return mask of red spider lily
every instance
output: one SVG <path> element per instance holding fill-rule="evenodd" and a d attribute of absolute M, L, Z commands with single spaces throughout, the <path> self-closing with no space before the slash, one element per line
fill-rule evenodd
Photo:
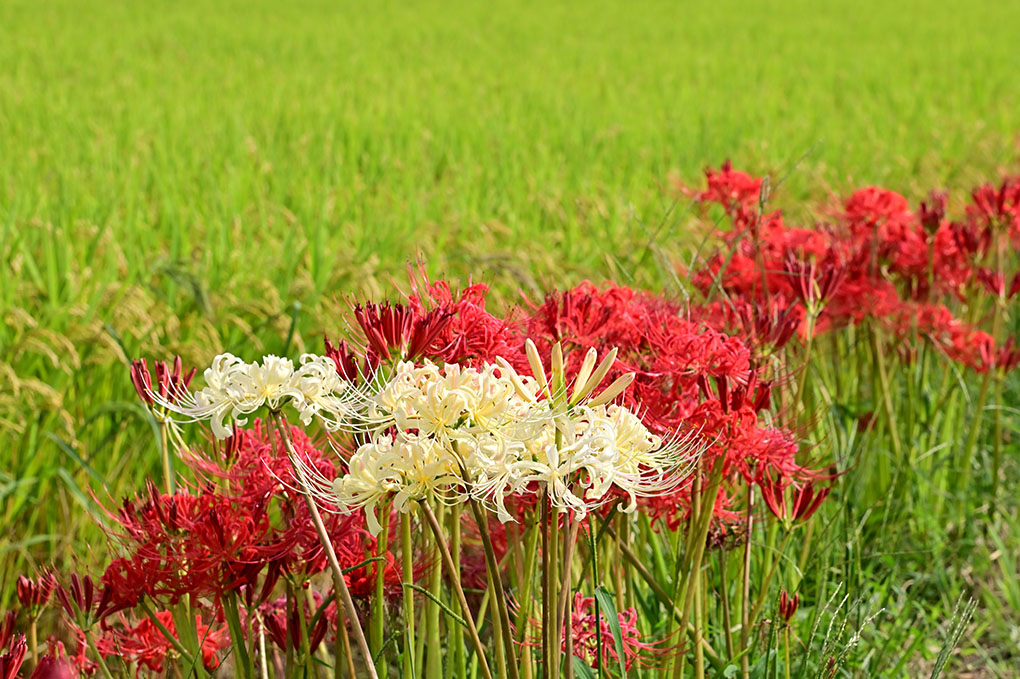
<path fill-rule="evenodd" d="M 148 498 L 124 502 L 119 512 L 111 516 L 119 523 L 122 533 L 115 537 L 130 550 L 128 557 L 114 560 L 108 567 L 103 579 L 110 590 L 117 607 L 133 607 L 141 596 L 165 598 L 172 604 L 187 594 L 218 597 L 235 590 L 255 588 L 257 577 L 272 561 L 285 558 L 294 542 L 275 534 L 270 523 L 267 502 L 244 503 L 220 495 L 209 489 L 193 497 L 183 490 L 172 496 L 163 495 L 150 482 Z"/>
<path fill-rule="evenodd" d="M 559 341 L 566 350 L 565 365 L 568 377 L 576 372 L 585 352 L 592 347 L 603 353 L 614 347 L 618 350 L 616 365 L 605 379 L 612 380 L 626 372 L 636 372 L 634 384 L 620 397 L 624 405 L 640 413 L 645 424 L 661 434 L 690 427 L 700 432 L 706 447 L 702 454 L 709 463 L 722 455 L 724 477 L 729 480 L 734 472 L 753 479 L 754 469 L 769 464 L 786 477 L 803 477 L 809 473 L 794 462 L 798 447 L 789 433 L 760 426 L 757 414 L 771 402 L 771 380 L 762 380 L 750 364 L 751 351 L 745 343 L 699 322 L 684 319 L 679 306 L 659 297 L 612 285 L 600 290 L 588 282 L 576 288 L 550 296 L 525 319 L 525 334 L 535 341 L 541 352 L 548 352 L 553 341 Z M 672 528 L 681 524 L 691 486 L 685 485 L 669 496 L 644 501 L 654 517 Z M 515 358 L 519 371 L 528 372 L 529 367 L 519 351 Z M 719 519 L 730 515 L 717 506 Z"/>
<path fill-rule="evenodd" d="M 972 222 L 986 227 L 1003 229 L 1015 245 L 1020 242 L 1020 176 L 1006 177 L 997 189 L 989 184 L 981 186 L 972 193 L 972 203 L 967 209 L 968 216 Z"/>
<path fill-rule="evenodd" d="M 819 307 L 827 303 L 834 295 L 842 283 L 846 273 L 845 267 L 835 261 L 829 259 L 820 264 L 813 259 L 805 261 L 798 258 L 790 252 L 786 258 L 784 269 L 790 275 L 794 282 L 793 288 L 796 295 L 805 306 L 812 309 Z"/>
<path fill-rule="evenodd" d="M 238 593 L 249 606 L 255 606 L 270 597 L 279 578 L 287 572 L 305 579 L 328 568 L 327 560 L 280 437 L 274 435 L 257 419 L 250 429 L 236 429 L 225 448 L 232 461 L 228 469 L 195 455 L 183 458 L 203 481 L 197 490 L 184 487 L 172 496 L 161 493 L 151 482 L 146 495 L 124 502 L 118 511 L 108 513 L 118 527 L 111 536 L 123 555 L 110 563 L 103 576 L 111 601 L 107 613 L 135 606 L 143 596 L 173 604 L 186 595 L 208 596 L 216 600 L 229 593 Z M 375 551 L 375 542 L 365 529 L 361 512 L 345 516 L 337 512 L 326 512 L 323 518 L 342 567 L 348 568 L 364 561 L 365 553 Z M 315 447 L 304 432 L 294 426 L 289 434 L 295 451 L 304 464 L 316 468 L 323 477 L 330 480 L 337 474 L 333 462 Z M 353 596 L 366 597 L 374 591 L 374 568 L 364 566 L 346 575 Z M 391 553 L 387 552 L 386 582 L 388 595 L 399 595 L 400 576 Z"/>
<path fill-rule="evenodd" d="M 929 196 L 929 200 L 921 202 L 918 213 L 919 219 L 921 223 L 929 234 L 936 234 L 944 224 L 947 209 L 948 199 L 948 195 L 944 192 L 932 191 Z"/>
<path fill-rule="evenodd" d="M 130 370 L 131 380 L 141 400 L 147 404 L 153 404 L 153 394 L 157 393 L 161 397 L 174 401 L 178 398 L 178 395 L 186 391 L 196 373 L 195 367 L 184 374 L 181 356 L 175 356 L 172 366 L 164 361 L 155 361 L 156 381 L 156 387 L 154 391 L 151 375 L 145 358 L 136 359 L 132 361 Z"/>
<path fill-rule="evenodd" d="M 795 613 L 799 604 L 799 594 L 794 594 L 791 598 L 785 589 L 781 593 L 778 607 L 780 615 L 786 624 L 789 624 Z"/>
<path fill-rule="evenodd" d="M 62 643 L 50 641 L 51 650 L 40 658 L 29 679 L 75 679 L 79 675 L 74 666 L 65 656 Z"/>
<path fill-rule="evenodd" d="M 24 576 L 18 578 L 16 584 L 16 593 L 20 604 L 34 616 L 48 602 L 56 584 L 56 580 L 52 574 L 46 573 L 34 580 Z"/>
<path fill-rule="evenodd" d="M 87 622 L 103 617 L 113 610 L 115 603 L 112 597 L 113 593 L 108 587 L 98 590 L 89 575 L 81 576 L 73 572 L 70 577 L 70 586 L 66 587 L 57 582 L 54 592 L 60 605 L 71 620 L 78 621 L 83 619 Z"/>
<path fill-rule="evenodd" d="M 713 327 L 730 329 L 733 335 L 743 337 L 748 345 L 759 355 L 783 348 L 792 339 L 803 324 L 804 316 L 803 308 L 793 303 L 786 304 L 780 295 L 774 295 L 764 304 L 752 304 L 739 300 L 734 300 L 729 303 L 713 303 L 698 311 L 702 318 Z"/>
<path fill-rule="evenodd" d="M 334 362 L 338 375 L 351 382 L 358 382 L 364 376 L 371 375 L 379 365 L 379 354 L 374 352 L 369 353 L 365 356 L 363 364 L 359 368 L 358 359 L 347 342 L 342 340 L 335 346 L 328 337 L 324 337 L 325 355 Z"/>
<path fill-rule="evenodd" d="M 615 646 L 614 636 L 606 617 L 606 612 L 602 610 L 596 625 L 595 598 L 585 597 L 578 591 L 574 597 L 568 629 L 564 630 L 563 650 L 566 650 L 566 634 L 570 635 L 574 655 L 590 666 L 596 666 L 599 659 L 597 653 L 600 644 L 603 654 L 602 663 L 606 665 L 619 662 Z M 650 655 L 661 653 L 666 649 L 653 643 L 643 642 L 636 625 L 637 613 L 633 607 L 618 613 L 618 621 L 623 644 L 624 664 L 629 671 L 635 664 L 646 664 Z"/>
<path fill-rule="evenodd" d="M 102 636 L 95 642 L 99 653 L 105 657 L 119 657 L 139 665 L 135 676 L 140 676 L 143 668 L 156 672 L 164 672 L 167 658 L 174 655 L 174 645 L 151 619 L 146 618 L 133 625 L 124 620 L 117 626 L 107 625 Z M 213 672 L 219 665 L 218 652 L 229 644 L 228 634 L 225 626 L 215 628 L 202 622 L 201 616 L 196 616 L 195 627 L 201 647 L 201 659 L 206 669 Z M 173 615 L 168 611 L 156 611 L 155 616 L 161 625 L 173 636 L 177 636 Z"/>
<path fill-rule="evenodd" d="M 768 472 L 761 474 L 757 480 L 763 498 L 768 509 L 781 521 L 789 523 L 800 521 L 805 521 L 813 515 L 831 491 L 831 486 L 816 488 L 815 482 L 803 482 L 798 485 L 782 479 L 775 480 Z M 787 489 L 793 486 L 792 505 L 788 505 Z"/>
<path fill-rule="evenodd" d="M 413 270 L 409 272 L 412 288 L 408 303 L 422 312 L 426 309 L 440 309 L 449 312 L 450 316 L 429 350 L 422 352 L 421 356 L 437 362 L 471 364 L 484 361 L 490 362 L 497 356 L 509 356 L 516 350 L 518 340 L 515 336 L 516 329 L 512 318 L 499 318 L 486 309 L 486 299 L 489 289 L 485 284 L 473 284 L 456 293 L 446 281 L 430 282 L 423 268 L 419 267 L 417 274 Z"/>
<path fill-rule="evenodd" d="M 12 611 L 6 615 L 0 627 L 0 679 L 17 679 L 27 652 L 27 642 L 24 634 L 16 634 L 14 630 L 16 614 Z"/>
<path fill-rule="evenodd" d="M 990 254 L 1016 251 L 1020 243 L 1020 177 L 1009 177 L 997 188 L 987 184 L 974 192 L 963 222 L 948 220 L 945 194 L 933 193 L 915 214 L 900 194 L 874 187 L 858 190 L 834 214 L 835 222 L 810 231 L 789 227 L 778 212 L 759 219 L 751 190 L 757 183 L 726 165 L 721 172 L 707 171 L 708 191 L 689 193 L 703 203 L 722 203 L 731 215 L 734 230 L 720 233 L 722 245 L 692 277 L 696 286 L 711 299 L 719 290 L 727 295 L 726 305 L 708 306 L 706 319 L 742 334 L 757 348 L 774 327 L 761 327 L 738 314 L 741 308 L 769 310 L 766 318 L 793 302 L 801 309 L 828 300 L 813 326 L 817 333 L 870 320 L 907 342 L 924 338 L 934 341 L 948 357 L 982 373 L 996 362 L 998 348 L 979 329 L 957 320 L 949 312 L 924 315 L 930 309 L 944 309 L 937 299 L 964 300 L 977 284 L 997 297 L 1020 293 L 1020 272 L 1003 270 L 1003 262 L 989 266 Z"/>
<path fill-rule="evenodd" d="M 411 305 L 394 305 L 387 302 L 382 304 L 354 304 L 353 315 L 364 334 L 366 352 L 377 355 L 384 359 L 413 360 L 427 353 L 449 324 L 454 312 L 448 309 L 440 308 L 424 311 Z"/>
<path fill-rule="evenodd" d="M 358 380 L 360 364 L 363 374 L 371 374 L 382 360 L 396 359 L 413 361 L 427 359 L 443 363 L 471 363 L 477 361 L 490 361 L 497 356 L 508 355 L 515 344 L 513 323 L 489 313 L 484 306 L 489 287 L 481 284 L 472 285 L 456 293 L 445 281 L 430 282 L 423 267 L 408 272 L 412 288 L 405 305 L 383 304 L 354 305 L 353 313 L 357 326 L 364 337 L 359 347 L 353 347 L 345 341 L 334 344 L 326 339 L 326 354 L 335 362 L 339 374 L 350 380 Z"/>
<path fill-rule="evenodd" d="M 681 185 L 681 190 L 699 203 L 715 203 L 721 205 L 736 223 L 743 227 L 752 225 L 756 220 L 756 209 L 763 201 L 763 179 L 750 176 L 749 174 L 733 169 L 731 161 L 726 159 L 719 170 L 708 168 L 704 171 L 708 188 L 701 192 L 692 191 Z"/>
<path fill-rule="evenodd" d="M 326 600 L 328 604 L 312 625 L 313 618 L 325 599 L 317 592 L 313 594 L 314 610 L 303 597 L 300 603 L 304 610 L 300 613 L 294 601 L 284 597 L 264 604 L 258 609 L 265 628 L 271 641 L 283 650 L 297 648 L 301 645 L 302 624 L 311 625 L 304 630 L 308 637 L 310 651 L 314 653 L 325 637 L 330 623 L 335 622 L 336 614 L 335 597 L 331 595 Z"/>

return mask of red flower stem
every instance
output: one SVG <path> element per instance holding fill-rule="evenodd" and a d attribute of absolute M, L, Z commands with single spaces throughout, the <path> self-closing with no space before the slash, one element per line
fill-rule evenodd
<path fill-rule="evenodd" d="M 339 606 L 342 610 L 345 617 L 350 620 L 358 646 L 364 657 L 365 667 L 371 679 L 378 679 L 371 652 L 358 618 L 356 608 L 347 586 L 335 551 L 329 537 L 314 499 L 306 486 L 307 482 L 297 460 L 297 455 L 285 426 L 282 416 L 274 411 L 271 416 L 280 436 L 300 486 L 321 543 L 326 553 L 331 569 Z M 342 618 L 338 623 L 338 627 L 343 624 Z"/>
<path fill-rule="evenodd" d="M 493 679 L 485 656 L 485 649 L 478 635 L 477 629 L 460 582 L 459 574 L 456 570 L 453 558 L 442 536 L 441 528 L 435 515 L 427 501 L 421 501 L 420 505 L 432 531 L 447 571 L 449 581 L 458 598 L 460 604 L 462 616 L 467 624 L 469 634 L 475 647 L 479 665 L 485 678 Z"/>

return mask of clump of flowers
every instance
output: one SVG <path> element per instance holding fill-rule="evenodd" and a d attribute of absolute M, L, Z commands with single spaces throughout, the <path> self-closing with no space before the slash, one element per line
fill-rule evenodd
<path fill-rule="evenodd" d="M 592 668 L 601 664 L 611 667 L 616 666 L 619 661 L 614 633 L 605 612 L 596 613 L 596 603 L 594 597 L 586 597 L 578 591 L 574 596 L 568 633 L 573 654 Z M 636 609 L 629 608 L 616 614 L 624 657 L 624 665 L 628 671 L 644 661 L 650 661 L 654 655 L 660 655 L 664 650 L 662 646 L 642 640 L 642 635 L 637 626 L 638 615 Z M 567 651 L 567 642 L 565 638 L 563 651 Z M 599 656 L 600 651 L 603 656 L 600 663 Z"/>
<path fill-rule="evenodd" d="M 707 172 L 707 188 L 688 193 L 702 209 L 725 213 L 731 223 L 705 261 L 687 272 L 701 299 L 687 302 L 617 284 L 580 283 L 499 315 L 486 305 L 487 287 L 476 284 L 461 290 L 412 270 L 409 290 L 399 302 L 353 301 L 337 314 L 342 333 L 297 361 L 269 354 L 253 362 L 224 352 L 199 374 L 181 362 L 132 362 L 130 380 L 158 426 L 164 484 L 148 482 L 103 515 L 113 556 L 98 580 L 82 573 L 63 580 L 44 570 L 16 581 L 21 610 L 0 625 L 0 676 L 52 679 L 100 675 L 206 677 L 229 668 L 240 678 L 314 676 L 324 664 L 338 676 L 513 679 L 597 670 L 607 677 L 640 667 L 650 676 L 722 676 L 739 661 L 743 677 L 760 661 L 766 603 L 774 600 L 788 672 L 799 606 L 816 607 L 806 572 L 838 479 L 851 463 L 830 453 L 817 417 L 844 418 L 852 435 L 869 430 L 881 405 L 895 446 L 894 397 L 884 361 L 930 361 L 918 339 L 982 376 L 974 432 L 1003 375 L 1020 364 L 1007 304 L 1020 290 L 1015 253 L 1020 243 L 1020 179 L 979 188 L 955 221 L 945 195 L 933 194 L 914 211 L 900 194 L 872 187 L 856 192 L 812 228 L 791 226 L 781 211 L 767 210 L 770 183 L 726 166 Z M 873 411 L 846 413 L 837 367 L 818 380 L 815 341 L 826 335 L 837 355 L 845 334 L 866 334 L 876 366 L 871 384 L 856 378 L 854 403 L 874 400 Z M 36 632 L 51 600 L 58 602 L 70 658 L 57 638 L 39 644 Z M 209 428 L 190 438 L 182 429 L 187 422 Z M 974 433 L 965 444 L 964 470 L 974 449 Z"/>
<path fill-rule="evenodd" d="M 297 411 L 301 423 L 308 427 L 315 418 L 334 429 L 344 425 L 361 395 L 337 373 L 335 362 L 325 356 L 304 354 L 296 368 L 290 359 L 269 355 L 260 362 L 247 362 L 229 352 L 215 357 L 210 367 L 203 372 L 205 387 L 193 393 L 187 390 L 187 381 L 164 393 L 150 389 L 145 393 L 150 400 L 182 418 L 181 422 L 208 421 L 215 437 L 222 439 L 230 436 L 233 430 L 227 423 L 243 426 L 247 421 L 246 416 L 265 408 L 277 413 L 287 404 Z"/>
<path fill-rule="evenodd" d="M 392 500 L 396 511 L 407 512 L 412 504 L 434 496 L 449 504 L 475 499 L 494 508 L 503 523 L 513 519 L 506 507 L 507 498 L 536 494 L 540 486 L 553 506 L 583 518 L 591 506 L 598 506 L 613 489 L 630 499 L 625 511 L 634 511 L 637 497 L 667 491 L 680 481 L 681 448 L 664 446 L 662 437 L 651 434 L 631 411 L 610 403 L 633 378 L 623 378 L 594 398 L 590 397 L 615 360 L 615 351 L 595 371 L 596 351 L 590 350 L 569 398 L 562 393 L 562 386 L 552 388 L 543 370 L 539 379 L 519 375 L 507 361 L 464 368 L 456 364 L 437 365 L 427 360 L 419 366 L 409 362 L 398 363 L 392 377 L 380 387 L 367 414 L 372 439 L 360 446 L 348 460 L 348 473 L 336 480 L 324 497 L 342 509 L 365 508 L 372 533 L 380 531 L 374 509 L 383 499 Z M 537 360 L 535 345 L 528 345 L 532 357 Z"/>

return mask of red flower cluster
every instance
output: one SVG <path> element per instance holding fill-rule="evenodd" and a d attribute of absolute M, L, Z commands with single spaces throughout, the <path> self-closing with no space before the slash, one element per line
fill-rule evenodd
<path fill-rule="evenodd" d="M 707 447 L 702 457 L 710 463 L 721 457 L 724 476 L 728 481 L 716 503 L 716 517 L 723 520 L 736 518 L 726 509 L 739 481 L 754 483 L 764 468 L 788 481 L 813 478 L 814 472 L 796 463 L 797 443 L 791 432 L 763 425 L 757 414 L 771 406 L 771 381 L 759 379 L 760 372 L 752 366 L 752 353 L 748 344 L 701 321 L 691 320 L 679 305 L 661 297 L 610 284 L 602 289 L 585 282 L 574 289 L 547 296 L 542 304 L 534 305 L 524 320 L 520 342 L 526 337 L 535 341 L 540 351 L 548 354 L 554 341 L 563 345 L 567 375 L 575 375 L 589 347 L 603 354 L 616 347 L 618 357 L 606 383 L 629 371 L 637 374 L 633 384 L 621 397 L 622 403 L 641 415 L 647 426 L 660 433 L 697 431 Z M 664 520 L 674 530 L 684 518 L 690 503 L 690 486 L 671 495 L 646 499 L 645 505 L 655 518 Z M 519 349 L 515 367 L 524 372 L 530 370 Z"/>
<path fill-rule="evenodd" d="M 326 354 L 335 362 L 339 374 L 346 379 L 355 381 L 375 370 L 382 361 L 427 359 L 442 363 L 473 363 L 507 355 L 515 345 L 513 324 L 486 311 L 487 285 L 475 283 L 456 293 L 445 281 L 431 282 L 422 268 L 410 271 L 411 289 L 406 304 L 353 304 L 350 313 L 358 333 L 351 344 L 343 340 L 334 345 L 327 337 L 325 341 Z"/>
<path fill-rule="evenodd" d="M 143 669 L 163 673 L 166 658 L 174 653 L 174 645 L 153 619 L 145 618 L 133 626 L 125 620 L 119 625 L 106 627 L 103 634 L 96 642 L 97 650 L 105 657 L 117 657 L 136 664 L 136 676 L 141 676 Z M 214 671 L 219 665 L 218 652 L 230 644 L 226 626 L 221 624 L 215 628 L 202 622 L 201 617 L 196 617 L 196 630 L 201 648 L 201 660 L 207 670 Z M 172 614 L 167 610 L 154 613 L 156 620 L 170 634 L 178 638 Z"/>
<path fill-rule="evenodd" d="M 585 597 L 579 592 L 574 596 L 569 629 L 565 631 L 562 650 L 566 651 L 566 634 L 570 635 L 573 648 L 573 655 L 581 659 L 591 667 L 597 666 L 599 646 L 602 651 L 602 665 L 612 667 L 619 661 L 615 647 L 615 639 L 604 610 L 598 617 L 598 625 L 596 621 L 595 598 Z M 617 614 L 622 641 L 625 668 L 629 670 L 636 664 L 640 663 L 650 655 L 664 650 L 658 645 L 642 641 L 637 625 L 637 611 L 631 608 Z"/>
<path fill-rule="evenodd" d="M 1020 247 L 1020 177 L 1009 177 L 997 188 L 987 184 L 975 190 L 961 220 L 948 219 L 946 195 L 934 193 L 914 212 L 901 194 L 871 186 L 856 192 L 832 214 L 832 221 L 807 230 L 787 225 L 781 212 L 763 213 L 762 180 L 732 169 L 728 161 L 720 171 L 706 170 L 708 190 L 688 193 L 703 205 L 720 204 L 732 222 L 732 229 L 720 233 L 722 245 L 691 278 L 709 300 L 705 318 L 744 336 L 761 351 L 790 339 L 790 323 L 803 335 L 870 321 L 908 341 L 925 337 L 952 359 L 983 373 L 992 368 L 1012 369 L 1020 360 L 1012 343 L 998 345 L 990 333 L 955 316 L 949 308 L 968 300 L 971 309 L 989 309 L 1020 292 L 1016 253 Z M 716 302 L 719 291 L 725 292 L 727 302 Z"/>
<path fill-rule="evenodd" d="M 227 468 L 197 457 L 188 460 L 198 475 L 209 478 L 197 491 L 181 490 L 172 496 L 161 493 L 150 482 L 146 496 L 126 501 L 116 513 L 109 513 L 119 526 L 115 539 L 127 555 L 111 562 L 102 579 L 110 592 L 113 611 L 135 606 L 143 596 L 173 604 L 188 594 L 218 600 L 229 593 L 237 593 L 252 606 L 267 600 L 281 575 L 293 574 L 306 578 L 327 568 L 326 559 L 279 436 L 273 439 L 260 420 L 249 429 L 235 431 L 222 448 Z M 375 547 L 359 513 L 346 516 L 331 511 L 323 517 L 343 568 L 360 564 Z M 307 465 L 316 467 L 328 479 L 337 474 L 333 462 L 316 448 L 301 429 L 292 427 L 290 434 L 295 450 Z M 346 575 L 354 596 L 368 596 L 373 569 L 362 567 Z M 386 580 L 391 590 L 398 590 L 400 578 L 391 555 Z"/>
<path fill-rule="evenodd" d="M 12 611 L 6 615 L 0 627 L 0 679 L 15 679 L 19 676 L 20 670 L 27 652 L 27 643 L 24 634 L 17 634 L 14 629 L 16 614 Z"/>

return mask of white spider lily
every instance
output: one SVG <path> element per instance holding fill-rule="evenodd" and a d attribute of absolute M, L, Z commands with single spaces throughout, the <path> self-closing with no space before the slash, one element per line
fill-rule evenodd
<path fill-rule="evenodd" d="M 562 370 L 562 359 L 553 348 L 553 376 L 534 378 L 518 375 L 505 360 L 478 368 L 397 363 L 391 378 L 380 386 L 363 418 L 373 426 L 369 441 L 357 449 L 351 458 L 347 475 L 331 483 L 312 483 L 313 489 L 345 512 L 364 508 L 373 533 L 380 527 L 375 514 L 378 504 L 391 500 L 399 511 L 409 511 L 415 502 L 434 497 L 451 505 L 472 499 L 481 502 L 504 522 L 513 520 L 505 505 L 508 498 L 536 493 L 536 486 L 543 488 L 552 507 L 580 516 L 621 494 L 630 499 L 624 511 L 633 511 L 638 497 L 673 491 L 686 477 L 685 463 L 692 461 L 693 436 L 665 444 L 662 438 L 651 434 L 636 415 L 624 407 L 606 404 L 630 385 L 633 375 L 622 376 L 599 395 L 592 395 L 616 359 L 613 351 L 596 367 L 596 354 L 589 351 L 568 400 Z M 535 347 L 529 344 L 529 359 L 541 369 Z"/>
<path fill-rule="evenodd" d="M 244 425 L 248 416 L 265 406 L 276 412 L 288 403 L 296 410 L 302 423 L 307 426 L 316 416 L 330 428 L 336 428 L 355 412 L 365 395 L 337 375 L 334 364 L 328 357 L 311 354 L 302 355 L 297 369 L 290 359 L 269 355 L 264 357 L 261 363 L 248 363 L 236 356 L 227 353 L 215 356 L 210 367 L 204 371 L 205 387 L 193 393 L 185 391 L 164 396 L 150 392 L 153 401 L 189 421 L 208 421 L 215 436 L 222 439 L 232 435 L 231 424 Z"/>
<path fill-rule="evenodd" d="M 369 443 L 360 446 L 350 459 L 348 473 L 334 480 L 328 499 L 347 513 L 359 508 L 365 511 L 367 528 L 375 536 L 382 530 L 375 511 L 380 503 L 392 499 L 396 510 L 407 513 L 412 503 L 422 500 L 434 493 L 443 496 L 452 489 L 456 489 L 461 482 L 450 459 L 427 438 L 398 434 L 396 438 L 384 435 Z"/>

